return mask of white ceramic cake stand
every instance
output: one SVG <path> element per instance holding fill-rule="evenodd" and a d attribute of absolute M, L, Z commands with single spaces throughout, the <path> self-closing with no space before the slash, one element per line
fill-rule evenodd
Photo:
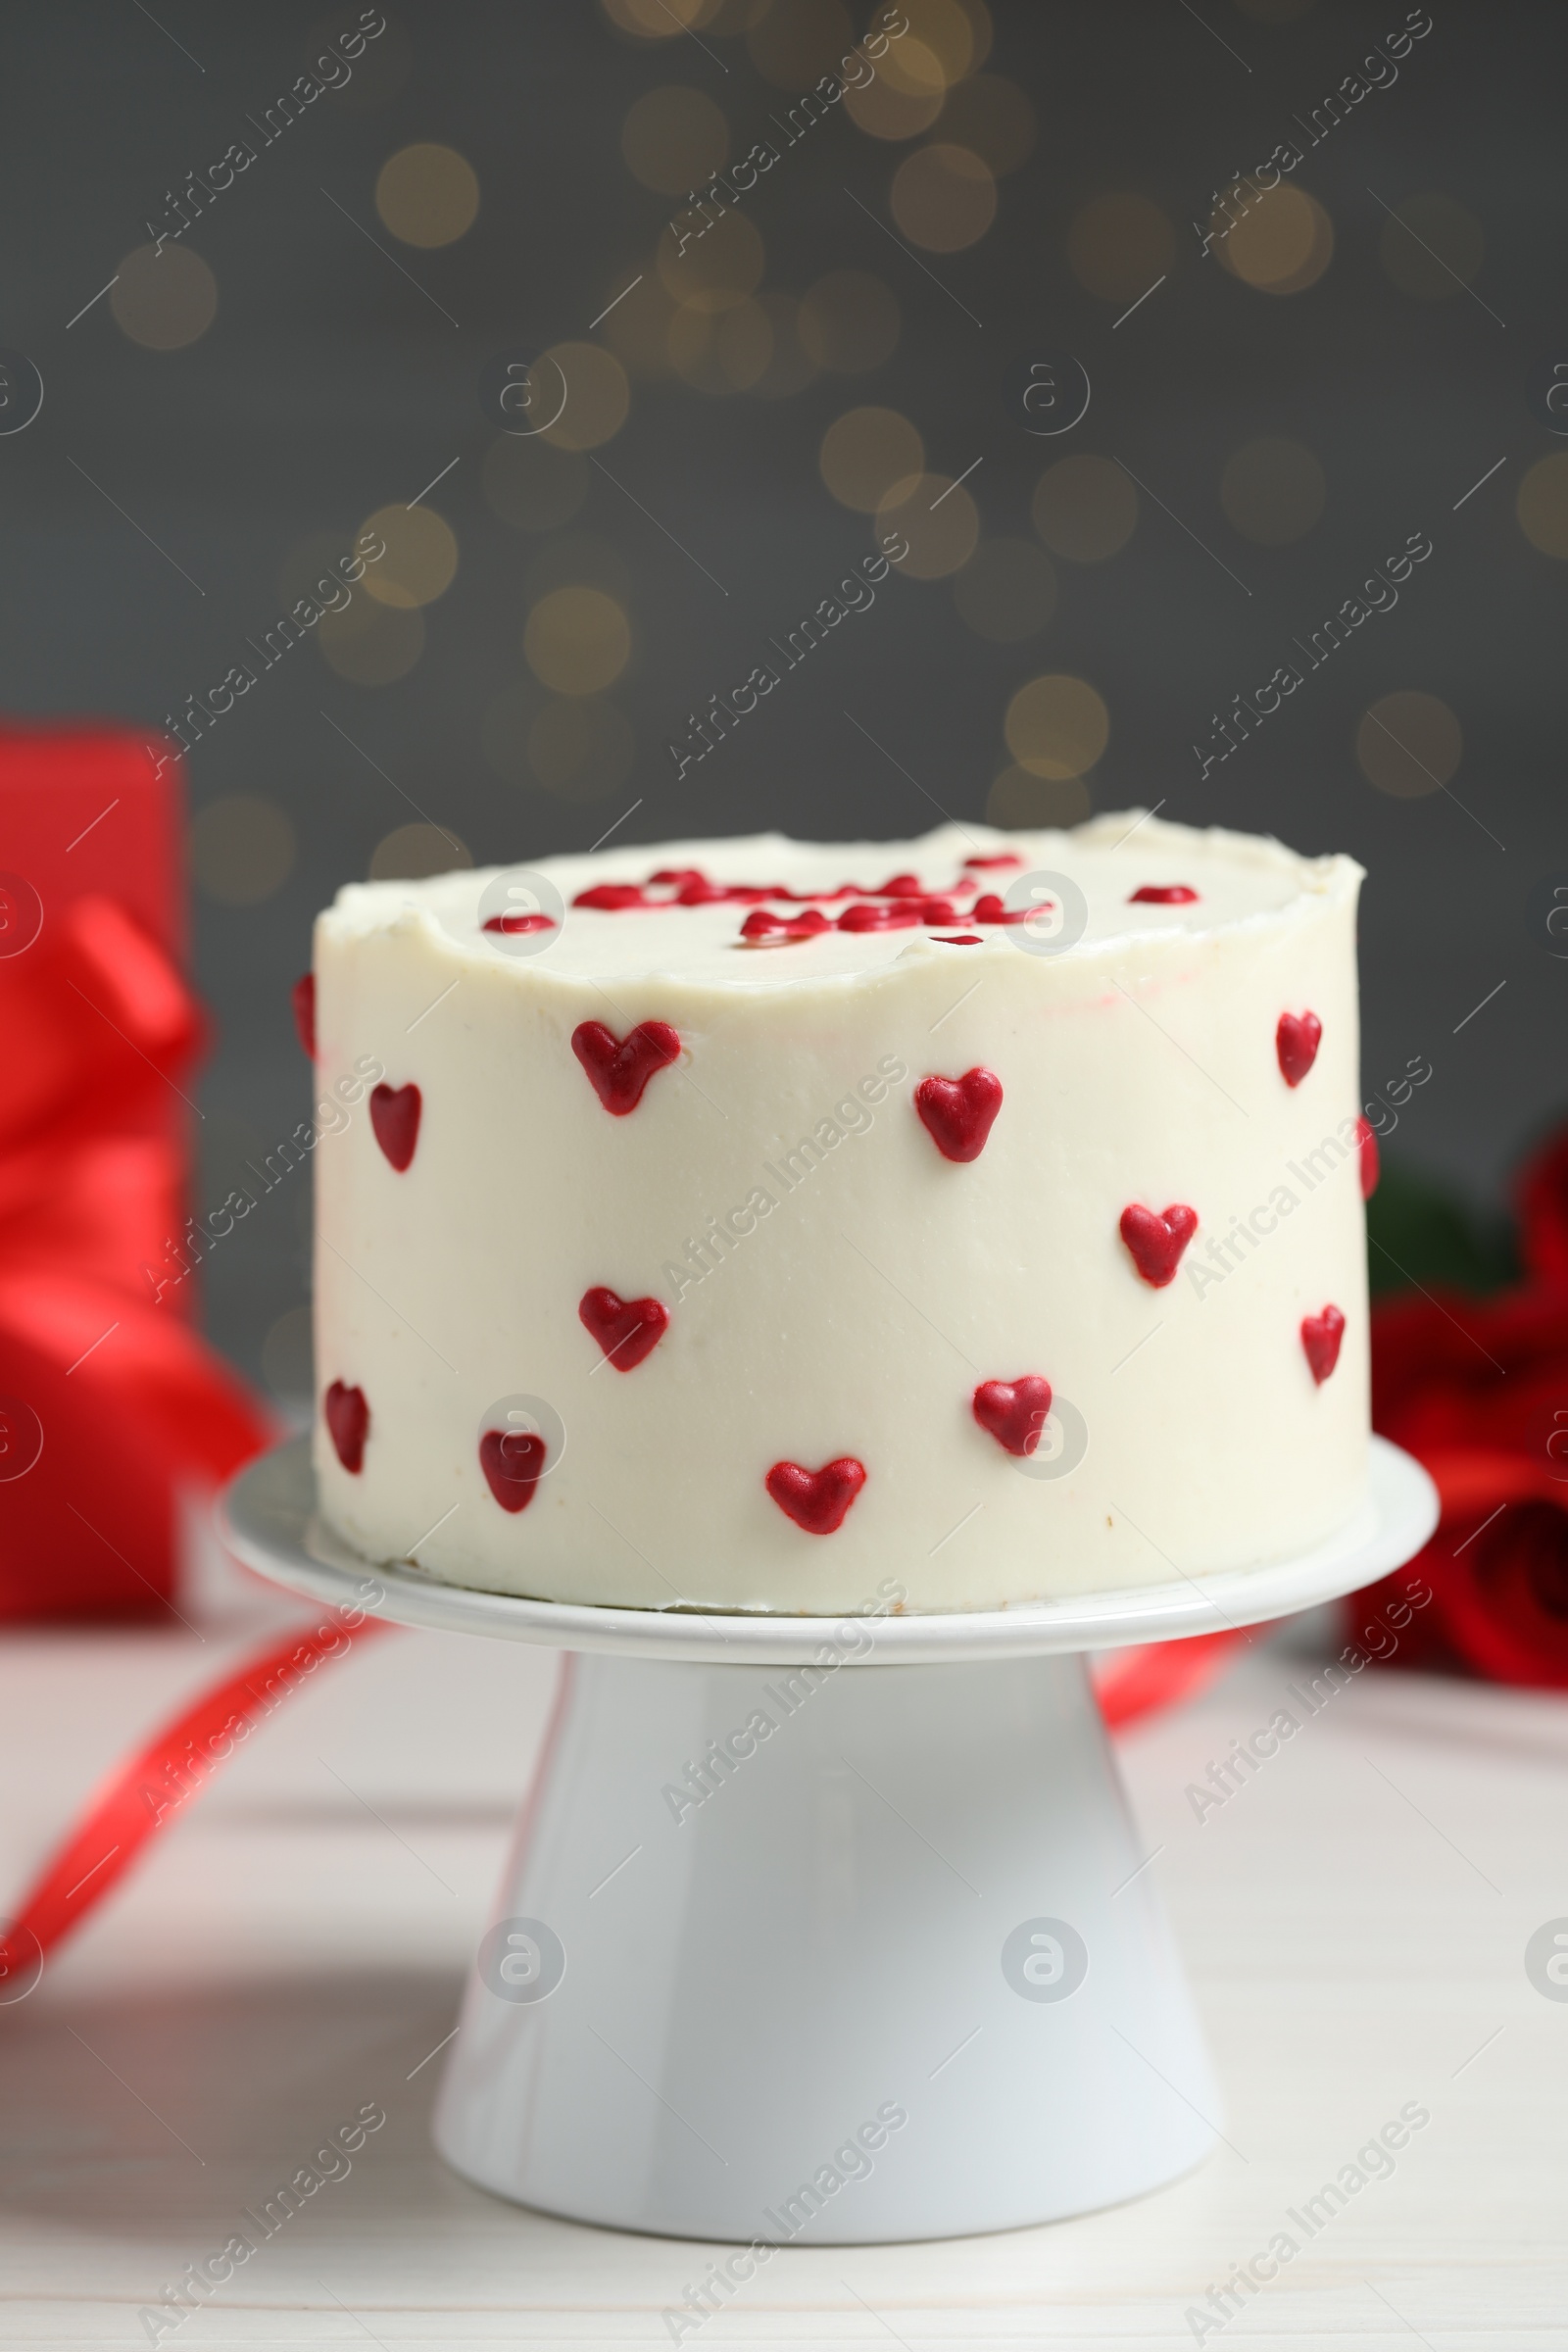
<path fill-rule="evenodd" d="M 249 1566 L 319 1601 L 360 1606 L 412 1625 L 494 1635 L 566 1649 L 560 1691 L 449 2059 L 434 2125 L 439 2151 L 458 2172 L 499 2195 L 579 2221 L 707 2240 L 821 2243 L 931 2238 L 1040 2223 L 1123 2201 L 1185 2173 L 1213 2145 L 1221 2110 L 1207 2056 L 1088 1682 L 1086 1651 L 1260 1623 L 1353 1591 L 1412 1556 L 1437 1523 L 1435 1489 L 1407 1454 L 1375 1440 L 1366 1506 L 1342 1535 L 1289 1564 L 978 1614 L 836 1620 L 580 1608 L 452 1588 L 410 1566 L 373 1568 L 317 1527 L 306 1441 L 260 1458 L 230 1486 L 221 1513 L 226 1542 Z"/>

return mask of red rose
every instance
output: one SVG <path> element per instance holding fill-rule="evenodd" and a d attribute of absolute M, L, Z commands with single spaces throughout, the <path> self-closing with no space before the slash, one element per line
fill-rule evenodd
<path fill-rule="evenodd" d="M 1505 1683 L 1568 1690 L 1568 1135 L 1530 1161 L 1518 1186 L 1521 1252 L 1528 1276 L 1522 1287 L 1480 1299 L 1458 1293 L 1403 1295 L 1378 1305 L 1373 1317 L 1373 1416 L 1376 1429 L 1422 1460 L 1439 1488 L 1443 1518 L 1429 1545 L 1402 1575 L 1424 1575 L 1435 1596 L 1397 1652 L 1400 1663 L 1460 1669 Z M 1397 1583 L 1390 1580 L 1356 1598 L 1373 1605 Z"/>

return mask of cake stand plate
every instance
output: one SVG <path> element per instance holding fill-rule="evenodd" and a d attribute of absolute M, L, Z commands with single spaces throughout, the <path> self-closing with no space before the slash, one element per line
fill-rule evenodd
<path fill-rule="evenodd" d="M 927 2239 L 1040 2223 L 1117 2203 L 1172 2180 L 1204 2157 L 1219 2132 L 1220 2105 L 1206 2054 L 1088 1680 L 1086 1651 L 1261 1622 L 1355 1591 L 1417 1552 L 1437 1523 L 1436 1490 L 1409 1456 L 1375 1439 L 1367 1502 L 1349 1530 L 1290 1564 L 976 1614 L 836 1620 L 584 1608 L 468 1591 L 356 1556 L 318 1528 L 306 1441 L 264 1455 L 232 1483 L 220 1509 L 224 1540 L 246 1565 L 310 1597 L 413 1624 L 551 1643 L 568 1652 L 533 1784 L 470 1980 L 435 2113 L 437 2147 L 456 2171 L 499 2195 L 580 2221 L 751 2247 L 710 2273 L 687 2317 L 717 2309 L 774 2245 Z"/>

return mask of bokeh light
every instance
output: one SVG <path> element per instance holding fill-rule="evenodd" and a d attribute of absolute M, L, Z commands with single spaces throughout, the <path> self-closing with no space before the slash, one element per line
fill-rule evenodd
<path fill-rule="evenodd" d="M 722 111 L 706 94 L 685 85 L 671 84 L 649 91 L 633 103 L 622 124 L 621 147 L 625 162 L 636 178 L 657 192 L 683 197 L 710 179 L 726 163 L 730 150 L 728 126 Z"/>
<path fill-rule="evenodd" d="M 1261 193 L 1248 186 L 1227 191 L 1228 212 L 1217 209 L 1210 223 L 1216 240 L 1211 250 L 1231 273 L 1258 291 L 1279 295 L 1298 293 L 1316 283 L 1328 267 L 1334 250 L 1333 224 L 1320 203 L 1302 187 L 1285 181 Z"/>
<path fill-rule="evenodd" d="M 292 871 L 297 854 L 296 830 L 287 812 L 272 799 L 241 791 L 218 797 L 195 813 L 190 828 L 191 866 L 197 886 L 205 897 L 229 906 L 256 905 L 274 894 Z"/>
<path fill-rule="evenodd" d="M 1016 644 L 1042 631 L 1054 616 L 1059 597 L 1056 574 L 1047 556 L 1030 542 L 1001 537 L 983 541 L 954 578 L 955 603 L 963 621 L 978 635 L 998 644 Z"/>
<path fill-rule="evenodd" d="M 1064 673 L 1050 673 L 1034 678 L 1016 692 L 1009 703 L 1004 721 L 1004 739 L 1016 764 L 1034 775 L 1054 782 L 1082 776 L 1101 758 L 1108 738 L 1108 713 L 1101 695 L 1083 679 Z"/>
<path fill-rule="evenodd" d="M 1399 290 L 1415 299 L 1430 302 L 1453 299 L 1469 287 L 1479 271 L 1486 251 L 1482 225 L 1466 208 L 1446 195 L 1435 191 L 1407 197 L 1383 219 L 1378 252 L 1385 273 Z"/>
<path fill-rule="evenodd" d="M 630 626 L 621 605 L 600 589 L 579 585 L 559 588 L 542 597 L 529 613 L 522 645 L 529 666 L 545 685 L 562 695 L 588 695 L 604 690 L 622 672 L 631 652 Z"/>
<path fill-rule="evenodd" d="M 769 291 L 758 298 L 771 333 L 771 351 L 767 365 L 747 388 L 760 397 L 778 399 L 793 395 L 817 378 L 820 364 L 803 340 L 803 306 L 784 294 Z"/>
<path fill-rule="evenodd" d="M 883 60 L 874 77 L 847 88 L 843 104 L 859 130 L 881 140 L 895 142 L 918 136 L 933 125 L 943 111 L 949 80 L 935 52 L 909 35 L 905 35 Z M 897 73 L 888 70 L 897 55 Z"/>
<path fill-rule="evenodd" d="M 601 0 L 602 8 L 612 24 L 645 41 L 673 41 L 678 33 L 690 32 L 695 25 L 704 24 L 717 14 L 723 0 Z"/>
<path fill-rule="evenodd" d="M 1462 728 L 1454 712 L 1441 699 L 1421 691 L 1397 691 L 1378 699 L 1363 715 L 1355 732 L 1355 755 L 1364 774 L 1378 790 L 1401 800 L 1423 797 L 1445 786 L 1459 766 L 1463 746 Z"/>
<path fill-rule="evenodd" d="M 131 340 L 148 349 L 166 351 L 184 348 L 202 337 L 216 317 L 218 290 L 213 270 L 192 248 L 182 242 L 166 244 L 161 254 L 152 244 L 137 248 L 122 259 L 109 296 L 110 307 L 120 328 Z"/>
<path fill-rule="evenodd" d="M 512 527 L 535 533 L 552 530 L 570 520 L 582 505 L 593 478 L 588 462 L 580 454 L 559 448 L 541 435 L 523 436 L 505 433 L 499 434 L 487 452 L 481 469 L 481 490 L 492 511 Z"/>
<path fill-rule="evenodd" d="M 988 794 L 986 812 L 988 822 L 1004 829 L 1029 830 L 1066 828 L 1084 821 L 1091 812 L 1091 797 L 1081 777 L 1047 778 L 1014 764 L 1002 772 L 993 783 Z"/>
<path fill-rule="evenodd" d="M 397 151 L 382 167 L 375 185 L 375 207 L 384 226 L 403 243 L 424 249 L 442 248 L 463 236 L 472 224 L 479 208 L 479 185 L 470 164 L 456 150 L 440 143 L 418 142 Z"/>
<path fill-rule="evenodd" d="M 799 329 L 802 344 L 819 368 L 839 372 L 866 372 L 886 362 L 898 345 L 902 318 L 896 298 L 880 279 L 861 270 L 833 270 L 815 281 L 801 300 Z"/>
<path fill-rule="evenodd" d="M 1525 474 L 1516 497 L 1516 514 L 1522 532 L 1540 552 L 1560 559 L 1568 559 L 1568 452 L 1558 452 L 1539 460 Z"/>
<path fill-rule="evenodd" d="M 362 582 L 366 591 L 384 605 L 408 609 L 431 603 L 449 587 L 458 567 L 458 542 L 448 523 L 428 507 L 389 505 L 374 512 L 362 526 L 362 534 L 377 534 L 387 550 L 375 564 L 367 565 Z"/>
<path fill-rule="evenodd" d="M 835 74 L 838 64 L 854 45 L 855 33 L 848 12 L 838 0 L 788 0 L 788 4 L 769 6 L 755 19 L 747 32 L 747 48 L 758 73 L 775 87 L 790 92 L 808 92 L 823 75 Z M 653 5 L 655 0 L 638 0 L 641 5 Z"/>
<path fill-rule="evenodd" d="M 894 175 L 889 201 L 896 221 L 909 241 L 927 251 L 946 253 L 965 249 L 979 240 L 991 226 L 997 213 L 997 184 L 985 163 L 973 151 L 952 142 L 938 140 L 907 156 Z"/>
<path fill-rule="evenodd" d="M 819 450 L 819 468 L 826 487 L 840 503 L 858 512 L 874 513 L 894 486 L 924 471 L 924 445 L 914 425 L 895 410 L 867 405 L 845 413 L 826 430 Z"/>
<path fill-rule="evenodd" d="M 472 855 L 459 836 L 427 822 L 412 822 L 396 827 L 377 843 L 371 855 L 368 871 L 370 880 L 422 880 L 429 876 L 473 866 Z"/>
<path fill-rule="evenodd" d="M 944 473 L 923 472 L 894 485 L 876 511 L 876 541 L 880 548 L 890 533 L 899 532 L 908 542 L 908 552 L 898 566 L 906 577 L 932 579 L 949 575 L 969 561 L 979 540 L 979 516 L 968 490 Z"/>
<path fill-rule="evenodd" d="M 1031 511 L 1035 528 L 1051 552 L 1080 564 L 1103 561 L 1117 554 L 1130 538 L 1138 520 L 1139 504 L 1135 486 L 1122 468 L 1107 459 L 1087 455 L 1064 458 L 1048 468 L 1035 489 Z"/>
<path fill-rule="evenodd" d="M 1226 516 L 1239 534 L 1259 545 L 1276 546 L 1293 543 L 1307 534 L 1322 517 L 1327 482 L 1321 464 L 1309 449 L 1292 439 L 1261 437 L 1242 445 L 1227 462 L 1221 477 L 1220 498 Z"/>
<path fill-rule="evenodd" d="M 1126 304 L 1144 294 L 1170 268 L 1175 254 L 1175 233 L 1164 212 L 1150 199 L 1129 190 L 1095 198 L 1075 215 L 1067 234 L 1067 258 L 1073 273 L 1087 290 L 1107 303 Z"/>
<path fill-rule="evenodd" d="M 978 154 L 995 175 L 1002 177 L 1019 168 L 1033 150 L 1037 135 L 1036 112 L 1030 98 L 1016 83 L 998 76 L 980 74 L 964 81 L 949 92 L 942 118 L 943 134 Z"/>
<path fill-rule="evenodd" d="M 669 326 L 677 307 L 656 270 L 639 271 L 637 265 L 627 265 L 600 294 L 601 305 L 612 305 L 597 332 L 627 371 L 645 380 L 666 379 L 672 374 L 667 344 Z"/>
<path fill-rule="evenodd" d="M 546 383 L 556 383 L 556 393 L 546 414 L 555 419 L 539 435 L 561 449 L 579 452 L 603 446 L 620 430 L 629 410 L 630 389 L 625 371 L 615 355 L 597 344 L 573 341 L 552 345 L 532 367 L 529 385 L 538 382 L 542 399 Z M 565 404 L 558 412 L 555 405 L 564 384 Z"/>
<path fill-rule="evenodd" d="M 712 209 L 698 215 L 693 207 L 679 221 L 679 233 L 674 225 L 666 226 L 657 243 L 656 266 L 664 287 L 675 302 L 717 310 L 745 299 L 760 286 L 765 270 L 765 255 L 760 235 L 743 213 L 733 209 L 712 218 Z M 699 234 L 705 218 L 710 224 Z"/>
<path fill-rule="evenodd" d="M 738 392 L 760 383 L 773 358 L 774 334 L 770 315 L 760 302 L 750 299 L 719 311 L 684 304 L 671 318 L 668 337 L 670 361 L 677 374 L 698 390 L 715 394 Z"/>
<path fill-rule="evenodd" d="M 359 685 L 380 686 L 392 683 L 411 672 L 423 652 L 426 636 L 424 620 L 419 609 L 389 606 L 356 594 L 346 609 L 325 612 L 314 631 L 324 661 L 337 675 Z"/>

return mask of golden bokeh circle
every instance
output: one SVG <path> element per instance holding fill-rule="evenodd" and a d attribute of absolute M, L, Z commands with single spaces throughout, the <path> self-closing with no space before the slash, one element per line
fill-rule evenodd
<path fill-rule="evenodd" d="M 1048 468 L 1036 486 L 1031 509 L 1033 523 L 1043 542 L 1054 553 L 1076 563 L 1103 562 L 1119 552 L 1131 536 L 1138 520 L 1139 503 L 1135 485 L 1119 466 L 1103 458 L 1086 455 L 1064 458 Z"/>
<path fill-rule="evenodd" d="M 382 167 L 375 185 L 374 200 L 379 219 L 390 233 L 409 246 L 425 249 L 444 247 L 462 237 L 471 226 L 479 209 L 479 184 L 471 166 L 457 150 L 436 142 L 416 142 L 396 152 Z"/>
<path fill-rule="evenodd" d="M 747 388 L 760 397 L 777 399 L 794 395 L 815 379 L 819 371 L 818 361 L 806 346 L 802 332 L 802 307 L 790 297 L 769 291 L 758 298 L 771 332 L 771 354 L 763 371 Z"/>
<path fill-rule="evenodd" d="M 1265 191 L 1239 184 L 1226 192 L 1232 225 L 1227 226 L 1227 213 L 1217 209 L 1210 223 L 1216 240 L 1211 249 L 1228 270 L 1256 290 L 1277 295 L 1298 293 L 1316 283 L 1330 264 L 1334 248 L 1333 224 L 1321 204 L 1303 188 L 1284 181 Z"/>
<path fill-rule="evenodd" d="M 192 873 L 202 895 L 221 905 L 236 906 L 258 904 L 272 895 L 293 871 L 297 851 L 296 830 L 287 812 L 272 799 L 241 791 L 218 797 L 196 812 L 189 828 Z"/>
<path fill-rule="evenodd" d="M 541 682 L 560 695 L 586 695 L 601 692 L 619 675 L 630 656 L 630 624 L 620 604 L 600 589 L 580 585 L 558 588 L 543 596 L 528 614 L 522 647 L 529 665 Z"/>
<path fill-rule="evenodd" d="M 591 467 L 580 454 L 559 448 L 541 435 L 523 436 L 502 432 L 491 444 L 481 467 L 481 491 L 494 513 L 512 527 L 535 533 L 559 528 L 579 512 L 592 481 Z"/>
<path fill-rule="evenodd" d="M 973 71 L 990 44 L 990 23 L 986 11 L 960 5 L 958 0 L 900 0 L 898 12 L 910 30 L 890 43 L 878 70 L 896 72 L 912 39 L 935 58 L 946 83 L 956 83 Z"/>
<path fill-rule="evenodd" d="M 835 75 L 839 63 L 855 44 L 855 32 L 848 13 L 838 0 L 786 0 L 784 5 L 771 5 L 752 20 L 747 31 L 747 46 L 752 62 L 764 80 L 785 91 L 807 92 L 824 75 Z"/>
<path fill-rule="evenodd" d="M 613 353 L 597 344 L 569 341 L 551 346 L 534 365 L 533 371 L 541 383 L 556 381 L 556 369 L 564 388 L 564 405 L 539 436 L 563 450 L 579 452 L 599 447 L 613 437 L 624 423 L 629 408 L 630 390 L 626 372 Z"/>
<path fill-rule="evenodd" d="M 837 372 L 863 373 L 883 364 L 897 347 L 902 324 L 899 304 L 889 288 L 877 277 L 858 269 L 829 271 L 810 286 L 801 301 L 799 326 L 801 341 L 818 367 Z"/>
<path fill-rule="evenodd" d="M 141 246 L 122 258 L 108 301 L 116 321 L 127 338 L 148 349 L 166 351 L 183 348 L 198 340 L 212 324 L 218 300 L 216 277 L 207 263 L 186 244 L 170 242 L 160 252 L 154 245 Z"/>
<path fill-rule="evenodd" d="M 978 242 L 995 220 L 998 200 L 995 177 L 981 158 L 969 149 L 952 142 L 937 140 L 906 157 L 895 173 L 890 192 L 890 208 L 898 224 L 909 241 L 927 251 L 945 253 L 962 250 Z"/>
<path fill-rule="evenodd" d="M 1102 697 L 1087 681 L 1066 673 L 1048 673 L 1032 679 L 1012 696 L 1004 720 L 1004 738 L 1015 762 L 1033 775 L 1055 781 L 1081 776 L 1102 757 L 1108 737 L 1108 714 Z"/>
<path fill-rule="evenodd" d="M 396 827 L 377 842 L 369 859 L 368 875 L 371 880 L 421 880 L 437 874 L 472 867 L 473 858 L 466 844 L 452 832 L 427 822 L 412 822 Z"/>
<path fill-rule="evenodd" d="M 628 720 L 614 705 L 599 697 L 552 698 L 533 713 L 528 730 L 528 761 L 534 777 L 547 790 L 571 802 L 593 801 L 616 790 L 626 782 L 635 757 L 635 737 Z"/>
<path fill-rule="evenodd" d="M 1050 779 L 1013 764 L 1002 772 L 989 789 L 986 811 L 987 821 L 1003 829 L 1017 830 L 1064 829 L 1085 821 L 1091 811 L 1091 797 L 1080 775 Z"/>
<path fill-rule="evenodd" d="M 890 143 L 914 138 L 930 128 L 941 115 L 948 94 L 946 79 L 932 51 L 923 51 L 928 70 L 923 80 L 917 73 L 899 82 L 883 72 L 847 89 L 843 104 L 858 128 L 870 136 Z"/>
<path fill-rule="evenodd" d="M 422 606 L 436 600 L 451 583 L 458 566 L 458 544 L 454 533 L 442 517 L 422 504 L 412 508 L 393 504 L 375 511 L 362 526 L 362 535 L 376 534 L 384 543 L 386 554 L 365 569 L 363 584 L 367 592 L 384 605 L 408 609 Z"/>
<path fill-rule="evenodd" d="M 728 160 L 730 145 L 727 122 L 719 107 L 703 92 L 682 84 L 669 84 L 649 91 L 635 101 L 622 122 L 621 152 L 631 173 L 647 187 L 670 196 L 684 196 L 710 179 Z"/>
<path fill-rule="evenodd" d="M 999 644 L 1017 644 L 1046 628 L 1055 612 L 1059 595 L 1055 570 L 1042 550 L 1028 541 L 1001 537 L 983 541 L 954 578 L 954 600 L 962 619 L 977 635 Z"/>
<path fill-rule="evenodd" d="M 662 232 L 656 251 L 656 267 L 665 289 L 676 303 L 717 309 L 742 301 L 758 289 L 765 270 L 765 252 L 758 230 L 742 212 L 733 209 L 712 217 L 712 207 L 705 214 L 697 214 L 694 207 Z"/>
<path fill-rule="evenodd" d="M 1568 559 L 1568 451 L 1546 456 L 1533 465 L 1522 479 L 1516 498 L 1516 516 L 1523 534 L 1540 552 L 1558 559 Z"/>
<path fill-rule="evenodd" d="M 1440 699 L 1424 692 L 1408 690 L 1389 694 L 1376 701 L 1362 716 L 1355 734 L 1355 755 L 1364 774 L 1375 787 L 1395 798 L 1408 799 L 1424 797 L 1446 784 L 1459 765 L 1463 748 L 1462 726 L 1453 711 Z"/>
<path fill-rule="evenodd" d="M 1067 235 L 1067 259 L 1074 275 L 1088 291 L 1104 301 L 1121 305 L 1140 297 L 1170 268 L 1175 255 L 1175 233 L 1167 217 L 1156 203 L 1133 191 L 1116 191 L 1092 200 L 1075 215 Z"/>
<path fill-rule="evenodd" d="M 724 0 L 600 0 L 607 16 L 618 29 L 648 41 L 672 39 L 706 24 L 719 12 Z"/>
<path fill-rule="evenodd" d="M 1032 100 L 1018 84 L 999 76 L 980 74 L 964 81 L 949 92 L 942 120 L 945 134 L 979 155 L 996 176 L 1004 176 L 1019 168 L 1033 150 L 1037 135 L 1037 119 Z"/>
<path fill-rule="evenodd" d="M 672 374 L 667 348 L 668 329 L 677 307 L 655 270 L 640 272 L 636 265 L 627 265 L 601 293 L 601 304 L 611 306 L 597 332 L 627 371 L 645 380 L 666 379 Z"/>
<path fill-rule="evenodd" d="M 419 609 L 391 606 L 357 595 L 345 609 L 323 614 L 315 631 L 324 661 L 337 675 L 358 685 L 375 686 L 391 684 L 410 672 L 422 655 L 426 637 L 424 619 Z"/>
<path fill-rule="evenodd" d="M 1322 466 L 1312 452 L 1298 441 L 1281 437 L 1258 437 L 1236 450 L 1226 464 L 1221 477 L 1220 500 L 1228 520 L 1241 535 L 1261 546 L 1289 545 L 1306 535 L 1320 521 L 1326 498 L 1326 479 Z"/>
<path fill-rule="evenodd" d="M 1444 301 L 1457 296 L 1473 284 L 1485 255 L 1485 237 L 1480 223 L 1466 208 L 1442 192 L 1432 191 L 1405 198 L 1381 223 L 1379 258 L 1386 274 L 1399 290 L 1419 301 Z"/>
<path fill-rule="evenodd" d="M 876 508 L 875 541 L 880 549 L 895 531 L 908 542 L 908 554 L 900 560 L 898 568 L 906 577 L 933 579 L 950 575 L 970 560 L 979 539 L 979 516 L 968 491 L 946 473 L 924 472 L 895 483 Z"/>
<path fill-rule="evenodd" d="M 858 512 L 874 513 L 893 486 L 924 471 L 924 444 L 915 426 L 899 413 L 883 407 L 865 406 L 847 412 L 830 425 L 821 441 L 818 463 L 824 484 L 840 503 Z"/>
<path fill-rule="evenodd" d="M 677 374 L 698 390 L 723 395 L 755 387 L 765 374 L 773 359 L 774 335 L 772 319 L 762 304 L 751 298 L 718 312 L 684 304 L 671 318 L 668 339 L 670 361 Z"/>

